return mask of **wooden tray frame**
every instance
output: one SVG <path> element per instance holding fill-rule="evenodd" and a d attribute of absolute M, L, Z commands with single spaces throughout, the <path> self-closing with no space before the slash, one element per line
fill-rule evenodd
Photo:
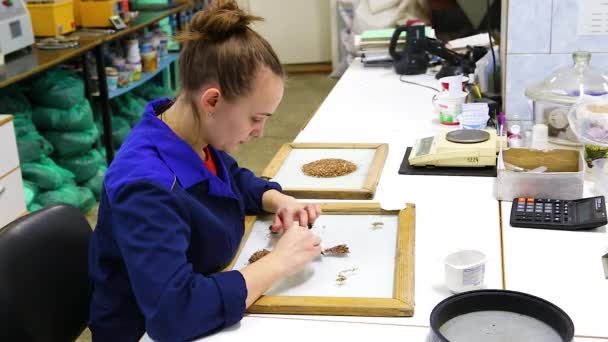
<path fill-rule="evenodd" d="M 297 198 L 306 199 L 347 199 L 368 200 L 373 198 L 385 163 L 388 152 L 388 144 L 380 143 L 287 143 L 282 146 L 262 173 L 261 178 L 270 179 L 274 178 L 293 149 L 374 149 L 376 150 L 366 179 L 362 188 L 358 189 L 353 189 L 331 188 L 326 189 L 312 188 L 283 188 L 283 192 Z"/>
<path fill-rule="evenodd" d="M 284 314 L 326 315 L 363 316 L 392 316 L 411 317 L 414 313 L 414 272 L 415 262 L 414 258 L 415 238 L 415 204 L 407 204 L 405 209 L 389 211 L 381 209 L 379 203 L 370 203 L 338 202 L 336 203 L 320 203 L 324 214 L 334 214 L 357 215 L 369 214 L 380 215 L 398 215 L 397 241 L 396 245 L 393 294 L 392 298 L 346 297 L 287 296 L 262 296 L 252 305 L 247 309 L 248 313 Z M 247 216 L 245 222 L 245 233 L 236 255 L 224 271 L 232 270 L 247 240 L 256 220 L 256 216 Z"/>

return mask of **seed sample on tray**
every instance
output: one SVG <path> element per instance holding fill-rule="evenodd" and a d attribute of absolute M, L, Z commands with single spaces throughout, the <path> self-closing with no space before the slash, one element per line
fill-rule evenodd
<path fill-rule="evenodd" d="M 325 178 L 338 177 L 346 175 L 352 173 L 357 170 L 357 165 L 347 160 L 336 158 L 329 158 L 327 159 L 323 159 L 311 162 L 303 165 L 302 168 L 303 173 L 307 175 L 312 177 Z"/>
<path fill-rule="evenodd" d="M 388 144 L 372 143 L 359 144 L 355 143 L 290 143 L 282 146 L 268 166 L 262 172 L 261 176 L 281 184 L 284 193 L 303 199 L 307 198 L 322 199 L 370 199 L 374 197 L 378 182 L 382 173 L 388 150 Z"/>
<path fill-rule="evenodd" d="M 314 258 L 300 268 L 292 270 L 285 277 L 278 280 L 251 306 L 246 310 L 250 313 L 345 315 L 412 316 L 414 305 L 414 254 L 415 206 L 409 203 L 403 210 L 383 210 L 378 203 L 341 201 L 330 203 L 319 203 L 323 214 L 315 220 L 311 232 L 319 237 L 323 255 Z M 271 234 L 268 229 L 275 219 L 274 215 L 246 216 L 244 236 L 235 257 L 224 270 L 240 270 L 275 248 L 289 230 Z M 377 222 L 382 222 L 382 229 L 371 229 Z"/>

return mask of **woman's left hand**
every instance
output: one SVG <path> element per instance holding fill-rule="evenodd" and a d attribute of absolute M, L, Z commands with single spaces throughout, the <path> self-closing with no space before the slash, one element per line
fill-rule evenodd
<path fill-rule="evenodd" d="M 321 215 L 321 207 L 317 204 L 307 204 L 299 203 L 294 197 L 289 197 L 281 203 L 280 203 L 275 215 L 274 221 L 270 228 L 274 232 L 279 232 L 291 228 L 294 222 L 296 222 L 301 226 L 311 228 L 316 219 Z"/>

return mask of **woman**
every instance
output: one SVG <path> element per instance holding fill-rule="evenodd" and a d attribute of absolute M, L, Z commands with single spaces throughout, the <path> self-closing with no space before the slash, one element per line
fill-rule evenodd
<path fill-rule="evenodd" d="M 249 16 L 239 9 L 234 1 L 216 1 L 207 9 L 197 14 L 180 38 L 184 44 L 180 57 L 180 75 L 182 91 L 175 101 L 161 99 L 149 103 L 141 121 L 133 130 L 108 170 L 100 203 L 98 221 L 90 246 L 89 270 L 93 285 L 89 324 L 94 341 L 137 341 L 145 331 L 156 341 L 184 341 L 208 334 L 239 321 L 247 308 L 277 280 L 298 270 L 320 254 L 320 240 L 305 227 L 319 216 L 321 210 L 315 205 L 301 205 L 292 197 L 281 194 L 279 185 L 256 177 L 249 170 L 242 168 L 226 153 L 261 135 L 266 121 L 276 109 L 283 95 L 284 70 L 269 43 L 247 26 L 258 17 Z M 243 235 L 245 214 L 265 212 L 276 213 L 271 230 L 283 233 L 270 255 L 238 271 L 219 272 L 235 255 Z M 301 226 L 291 226 L 296 220 Z"/>

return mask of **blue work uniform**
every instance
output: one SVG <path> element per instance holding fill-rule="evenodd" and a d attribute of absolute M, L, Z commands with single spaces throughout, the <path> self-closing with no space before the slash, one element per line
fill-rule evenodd
<path fill-rule="evenodd" d="M 160 341 L 183 341 L 209 334 L 239 321 L 244 314 L 247 291 L 244 278 L 239 271 L 218 272 L 235 256 L 243 235 L 245 214 L 263 212 L 261 200 L 263 193 L 270 189 L 281 190 L 279 185 L 256 177 L 251 171 L 239 167 L 233 157 L 210 146 L 211 156 L 216 164 L 217 176 L 207 169 L 198 154 L 157 117 L 173 103 L 166 98 L 148 103 L 141 121 L 132 131 L 107 171 L 99 207 L 98 220 L 90 245 L 89 270 L 93 288 L 90 309 L 90 326 L 94 341 L 137 341 L 146 331 L 152 339 Z"/>

